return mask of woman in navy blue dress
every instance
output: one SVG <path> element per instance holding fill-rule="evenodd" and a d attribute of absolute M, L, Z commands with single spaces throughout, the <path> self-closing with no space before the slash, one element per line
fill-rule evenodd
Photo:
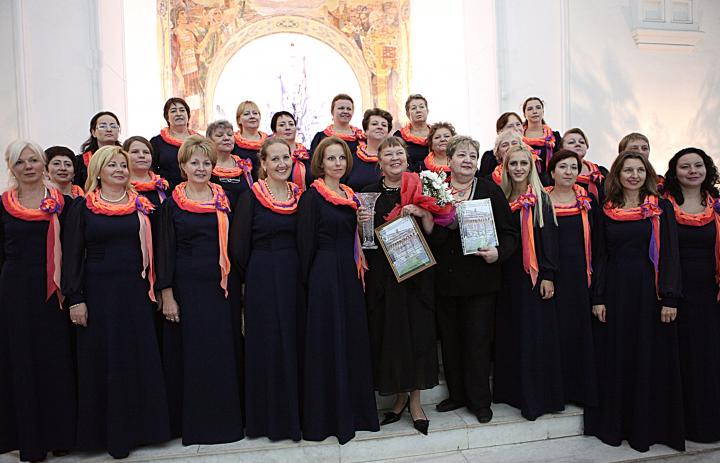
<path fill-rule="evenodd" d="M 240 195 L 251 188 L 253 183 L 252 173 L 253 169 L 253 162 L 248 159 L 243 159 L 239 156 L 232 154 L 234 146 L 233 129 L 231 124 L 225 120 L 218 120 L 209 124 L 206 131 L 206 135 L 215 145 L 217 156 L 217 162 L 212 173 L 211 182 L 218 184 L 224 189 L 231 206 L 235 205 Z"/>
<path fill-rule="evenodd" d="M 64 146 L 52 146 L 45 150 L 47 162 L 46 168 L 48 177 L 53 184 L 60 190 L 63 195 L 69 196 L 73 199 L 84 194 L 84 192 L 80 186 L 73 183 L 74 178 L 76 171 L 76 157 L 70 149 Z"/>
<path fill-rule="evenodd" d="M 317 132 L 313 138 L 310 148 L 310 157 L 322 140 L 327 137 L 334 136 L 339 138 L 346 142 L 351 154 L 356 152 L 359 142 L 365 139 L 363 132 L 360 128 L 351 125 L 354 109 L 354 101 L 348 94 L 338 94 L 331 100 L 331 107 L 332 123 L 326 127 L 323 131 Z"/>
<path fill-rule="evenodd" d="M 676 318 L 682 283 L 675 216 L 670 201 L 657 198 L 656 175 L 651 165 L 641 153 L 625 152 L 614 161 L 606 181 L 606 200 L 596 236 L 599 241 L 593 263 L 593 312 L 599 320 L 595 331 L 599 399 L 597 407 L 586 407 L 584 413 L 584 433 L 597 437 L 608 445 L 619 446 L 625 439 L 633 449 L 643 452 L 656 442 L 684 451 L 685 442 L 682 386 L 680 372 Z"/>
<path fill-rule="evenodd" d="M 190 107 L 182 98 L 172 97 L 167 100 L 163 109 L 163 116 L 169 127 L 162 128 L 160 134 L 150 139 L 153 149 L 153 164 L 155 172 L 168 181 L 170 191 L 183 180 L 181 176 L 177 160 L 178 150 L 185 138 L 197 133 L 189 128 L 190 120 Z"/>
<path fill-rule="evenodd" d="M 76 399 L 75 377 L 71 349 L 71 326 L 66 312 L 61 310 L 59 285 L 60 255 L 53 252 L 60 249 L 60 216 L 68 205 L 59 190 L 43 185 L 45 158 L 42 148 L 31 142 L 15 141 L 6 148 L 5 157 L 11 176 L 11 186 L 2 196 L 0 207 L 0 378 L 0 454 L 19 449 L 21 461 L 43 461 L 50 450 L 71 450 L 75 444 Z M 48 262 L 47 254 L 57 256 Z"/>
<path fill-rule="evenodd" d="M 339 182 L 352 167 L 352 159 L 347 143 L 336 137 L 329 137 L 319 144 L 313 155 L 311 168 L 316 179 L 299 201 L 297 216 L 297 243 L 300 262 L 300 277 L 307 296 L 307 308 L 304 338 L 303 395 L 302 433 L 305 440 L 320 441 L 335 435 L 341 444 L 348 442 L 360 430 L 378 431 L 379 427 L 374 393 L 367 319 L 361 276 L 364 264 L 356 233 L 357 221 L 356 214 L 357 204 L 352 190 Z"/>
<path fill-rule="evenodd" d="M 244 323 L 245 331 L 245 395 L 246 434 L 251 437 L 267 436 L 272 440 L 291 439 L 297 441 L 301 439 L 298 375 L 298 363 L 300 348 L 298 344 L 298 305 L 300 301 L 298 274 L 299 269 L 296 242 L 296 213 L 300 190 L 294 183 L 288 181 L 292 168 L 292 158 L 289 145 L 284 139 L 273 137 L 265 141 L 259 153 L 261 179 L 253 185 L 252 191 L 242 194 L 235 210 L 231 231 L 230 244 L 233 262 L 240 279 L 245 285 Z"/>
<path fill-rule="evenodd" d="M 720 440 L 720 305 L 718 301 L 718 283 L 720 279 L 720 205 L 718 201 L 718 172 L 713 160 L 703 150 L 696 148 L 684 148 L 671 158 L 665 178 L 665 194 L 673 205 L 678 224 L 678 234 L 683 293 L 678 309 L 678 329 L 681 371 L 683 388 L 686 439 L 699 442 L 714 442 Z"/>
<path fill-rule="evenodd" d="M 365 186 L 377 184 L 381 177 L 378 165 L 378 148 L 380 144 L 387 136 L 392 125 L 393 120 L 392 115 L 388 112 L 379 108 L 375 108 L 365 111 L 362 122 L 363 127 L 367 140 L 359 142 L 355 152 L 351 153 L 353 157 L 353 165 L 352 169 L 345 180 L 346 184 L 355 191 L 361 191 Z"/>
<path fill-rule="evenodd" d="M 394 136 L 402 138 L 407 145 L 407 151 L 409 158 L 409 170 L 416 171 L 418 166 L 422 163 L 429 152 L 428 143 L 428 138 L 430 126 L 427 121 L 429 107 L 426 98 L 420 94 L 410 94 L 405 103 L 406 115 L 408 119 L 408 123 L 403 127 L 395 132 Z"/>
<path fill-rule="evenodd" d="M 109 111 L 101 111 L 92 117 L 90 123 L 90 136 L 81 147 L 81 154 L 77 155 L 75 164 L 76 170 L 73 182 L 83 188 L 87 178 L 87 169 L 92 156 L 100 147 L 107 146 L 120 145 L 118 140 L 120 133 L 120 125 L 118 117 L 113 113 Z"/>
<path fill-rule="evenodd" d="M 171 197 L 162 205 L 158 234 L 158 288 L 162 294 L 162 310 L 166 320 L 163 333 L 163 354 L 172 432 L 173 436 L 182 436 L 183 445 L 226 443 L 244 438 L 236 345 L 237 329 L 235 325 L 234 307 L 228 298 L 230 263 L 228 252 L 229 216 L 230 210 L 226 195 L 220 186 L 209 182 L 214 163 L 217 159 L 213 142 L 203 137 L 195 135 L 186 139 L 179 151 L 179 163 L 182 174 L 188 180 L 176 186 Z"/>
<path fill-rule="evenodd" d="M 521 226 L 521 245 L 503 264 L 503 286 L 497 305 L 495 345 L 494 402 L 509 404 L 520 409 L 522 416 L 532 421 L 544 414 L 563 410 L 565 404 L 554 285 L 558 270 L 558 248 L 557 223 L 550 198 L 541 185 L 530 150 L 522 145 L 510 148 L 503 160 L 503 175 L 502 188 L 511 208 L 513 220 Z"/>
<path fill-rule="evenodd" d="M 261 121 L 261 114 L 258 105 L 252 101 L 243 101 L 238 106 L 236 110 L 236 121 L 239 129 L 234 133 L 234 139 L 235 145 L 232 153 L 244 160 L 251 163 L 252 170 L 252 179 L 257 181 L 259 165 L 258 153 L 263 143 L 268 137 L 266 133 L 259 130 Z"/>
<path fill-rule="evenodd" d="M 159 352 L 153 324 L 154 274 L 151 228 L 147 215 L 154 209 L 150 201 L 129 189 L 128 156 L 120 147 L 103 147 L 94 154 L 90 164 L 85 198 L 77 198 L 68 212 L 63 234 L 62 292 L 66 296 L 72 321 L 77 324 L 78 412 L 77 449 L 82 450 L 107 450 L 114 458 L 125 458 L 133 448 L 142 445 L 163 442 L 169 439 L 168 410 Z"/>
<path fill-rule="evenodd" d="M 153 150 L 152 145 L 148 140 L 140 136 L 134 136 L 127 139 L 123 144 L 123 148 L 128 154 L 130 161 L 130 172 L 131 184 L 136 192 L 150 200 L 157 210 L 167 197 L 169 193 L 169 182 L 155 173 L 152 169 Z M 154 213 L 153 217 L 158 217 Z"/>
<path fill-rule="evenodd" d="M 548 171 L 555 185 L 546 188 L 555 209 L 558 225 L 558 239 L 559 247 L 558 270 L 555 282 L 558 330 L 562 360 L 562 369 L 566 397 L 569 402 L 584 406 L 597 406 L 597 384 L 592 327 L 593 321 L 590 289 L 592 280 L 592 235 L 596 225 L 597 203 L 582 186 L 576 184 L 581 160 L 575 152 L 563 149 L 557 152 L 550 161 Z"/>
<path fill-rule="evenodd" d="M 291 148 L 291 153 L 293 161 L 292 172 L 289 180 L 297 185 L 301 192 L 304 192 L 313 179 L 310 170 L 310 157 L 307 149 L 301 142 L 296 141 L 297 135 L 297 126 L 295 118 L 292 114 L 286 111 L 279 111 L 272 116 L 271 123 L 271 129 L 273 133 L 273 137 L 281 138 L 287 141 Z"/>
<path fill-rule="evenodd" d="M 524 102 L 522 107 L 525 120 L 523 124 L 523 141 L 531 147 L 538 158 L 537 166 L 540 179 L 546 186 L 549 182 L 549 177 L 547 174 L 547 166 L 555 151 L 559 150 L 561 139 L 559 132 L 553 130 L 544 120 L 544 103 L 539 97 L 529 97 Z"/>

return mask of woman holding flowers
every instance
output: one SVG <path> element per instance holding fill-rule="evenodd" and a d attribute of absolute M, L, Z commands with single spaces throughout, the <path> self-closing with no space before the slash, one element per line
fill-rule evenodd
<path fill-rule="evenodd" d="M 383 250 L 366 250 L 369 270 L 366 275 L 366 296 L 375 388 L 382 395 L 397 395 L 392 411 L 386 413 L 381 425 L 386 425 L 400 420 L 403 411 L 408 407 L 415 428 L 427 435 L 429 422 L 421 407 L 419 391 L 433 388 L 438 382 L 438 363 L 436 347 L 434 287 L 434 269 L 425 270 L 398 284 Z M 373 217 L 365 207 L 359 208 L 358 215 L 360 223 L 372 220 L 375 228 L 401 215 L 411 215 L 417 218 L 425 235 L 431 235 L 434 226 L 433 215 L 423 206 L 420 181 L 417 174 L 407 172 L 409 158 L 404 141 L 398 137 L 388 137 L 378 147 L 378 163 L 383 177 L 375 184 L 366 187 L 362 192 L 379 193 Z"/>
<path fill-rule="evenodd" d="M 498 306 L 496 326 L 496 357 L 494 375 L 494 402 L 509 404 L 520 409 L 522 416 L 531 421 L 544 414 L 563 410 L 565 402 L 557 327 L 554 283 L 558 266 L 557 224 L 551 200 L 543 188 L 537 173 L 531 152 L 521 145 L 510 149 L 503 160 L 503 172 L 502 189 L 513 213 L 512 221 L 520 226 L 521 244 L 503 265 L 502 292 Z"/>
<path fill-rule="evenodd" d="M 352 158 L 347 144 L 338 137 L 331 136 L 322 140 L 313 153 L 311 168 L 315 181 L 300 199 L 297 215 L 297 240 L 300 268 L 300 279 L 307 296 L 306 320 L 304 333 L 303 402 L 302 433 L 305 440 L 323 440 L 329 436 L 336 436 L 341 444 L 348 442 L 360 430 L 377 431 L 379 427 L 372 378 L 371 356 L 362 279 L 366 266 L 357 234 L 357 201 L 352 190 L 339 181 L 352 169 Z"/>
<path fill-rule="evenodd" d="M 74 369 L 71 348 L 71 328 L 66 311 L 61 310 L 60 275 L 60 219 L 68 205 L 61 192 L 44 181 L 45 153 L 34 142 L 16 141 L 8 145 L 5 156 L 10 175 L 10 188 L 2 194 L 0 208 L 0 378 L 0 454 L 19 449 L 20 461 L 43 461 L 48 451 L 73 449 L 75 440 L 76 396 Z"/>
<path fill-rule="evenodd" d="M 438 263 L 435 281 L 438 321 L 442 346 L 443 364 L 450 397 L 437 404 L 437 410 L 443 412 L 466 406 L 482 424 L 492 420 L 490 378 L 490 364 L 496 296 L 501 287 L 501 263 L 513 254 L 518 242 L 518 229 L 511 219 L 510 210 L 500 189 L 489 181 L 475 176 L 479 147 L 479 143 L 470 137 L 454 136 L 447 147 L 448 160 L 451 171 L 450 186 L 455 204 L 469 200 L 490 199 L 499 245 L 480 249 L 469 255 L 464 255 L 457 221 L 445 227 L 436 227 L 433 251 Z"/>
<path fill-rule="evenodd" d="M 99 149 L 90 160 L 84 198 L 77 198 L 68 212 L 63 236 L 62 291 L 67 299 L 71 321 L 77 325 L 78 415 L 77 448 L 83 450 L 106 449 L 114 458 L 126 458 L 133 447 L 169 440 L 168 411 L 159 353 L 153 322 L 154 281 L 155 277 L 151 228 L 148 215 L 154 210 L 151 202 L 131 189 L 128 155 L 120 146 L 108 146 Z"/>

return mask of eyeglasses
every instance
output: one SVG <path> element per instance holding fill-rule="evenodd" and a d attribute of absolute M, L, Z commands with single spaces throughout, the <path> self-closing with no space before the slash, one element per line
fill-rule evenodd
<path fill-rule="evenodd" d="M 109 128 L 113 130 L 115 130 L 119 129 L 120 126 L 118 124 L 112 123 L 109 124 L 105 123 L 101 123 L 96 126 L 98 129 L 105 130 Z"/>

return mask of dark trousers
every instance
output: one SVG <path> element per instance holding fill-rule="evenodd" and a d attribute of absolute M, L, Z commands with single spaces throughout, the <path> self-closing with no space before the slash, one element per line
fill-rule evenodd
<path fill-rule="evenodd" d="M 439 296 L 437 300 L 437 318 L 442 348 L 443 366 L 450 398 L 453 402 L 464 405 L 473 412 L 490 406 L 492 397 L 489 382 L 496 293 L 482 295 L 453 297 L 454 296 Z"/>

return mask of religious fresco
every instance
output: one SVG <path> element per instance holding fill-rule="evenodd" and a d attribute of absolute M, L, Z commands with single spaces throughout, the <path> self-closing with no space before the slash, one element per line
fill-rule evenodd
<path fill-rule="evenodd" d="M 158 22 L 158 39 L 164 97 L 182 96 L 191 108 L 192 129 L 203 129 L 213 116 L 213 94 L 223 67 L 238 50 L 257 38 L 276 33 L 287 32 L 299 33 L 315 37 L 330 46 L 350 64 L 362 90 L 362 102 L 356 102 L 356 112 L 375 106 L 384 108 L 396 115 L 404 114 L 404 100 L 407 96 L 410 73 L 409 62 L 409 16 L 410 0 L 157 0 Z M 301 86 L 289 99 L 301 106 L 307 98 Z M 253 68 L 251 72 L 262 73 L 262 69 Z"/>

